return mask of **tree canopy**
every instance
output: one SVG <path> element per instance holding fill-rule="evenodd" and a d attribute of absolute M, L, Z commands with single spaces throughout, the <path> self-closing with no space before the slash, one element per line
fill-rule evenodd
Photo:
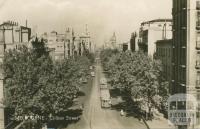
<path fill-rule="evenodd" d="M 108 49 L 101 52 L 101 59 L 105 70 L 107 71 L 107 75 L 109 76 L 112 87 L 119 89 L 122 91 L 125 91 L 127 96 L 133 97 L 136 100 L 143 100 L 141 101 L 140 101 L 141 107 L 147 105 L 149 110 L 153 107 L 159 107 L 165 101 L 168 96 L 168 84 L 163 77 L 162 72 L 162 65 L 160 61 L 158 60 L 153 60 L 145 54 L 142 52 L 129 52 L 131 51 L 123 52 L 119 52 L 115 50 L 112 50 Z"/>
<path fill-rule="evenodd" d="M 82 77 L 86 77 L 91 63 L 90 59 L 86 56 L 79 57 L 66 59 L 62 61 L 56 62 L 52 61 L 52 59 L 49 55 L 42 40 L 40 41 L 37 39 L 32 42 L 33 48 L 27 48 L 26 46 L 22 46 L 18 49 L 10 50 L 5 53 L 5 57 L 3 63 L 4 73 L 5 79 L 6 101 L 6 107 L 13 108 L 15 113 L 14 116 L 18 116 L 39 115 L 47 117 L 51 114 L 55 114 L 66 111 L 72 106 L 74 97 L 75 97 L 81 85 L 80 78 Z"/>

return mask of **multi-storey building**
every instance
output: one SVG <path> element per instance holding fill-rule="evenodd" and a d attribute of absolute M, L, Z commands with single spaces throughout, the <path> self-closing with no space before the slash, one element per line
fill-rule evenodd
<path fill-rule="evenodd" d="M 155 58 L 160 60 L 162 61 L 163 69 L 163 74 L 165 78 L 169 83 L 169 84 L 171 83 L 172 69 L 172 39 L 168 39 L 170 40 L 158 40 L 156 43 L 156 55 L 154 56 Z M 171 93 L 171 84 L 170 86 L 169 93 Z"/>
<path fill-rule="evenodd" d="M 82 46 L 81 41 L 79 37 L 75 37 L 74 42 L 74 55 L 82 55 L 83 48 L 83 44 Z"/>
<path fill-rule="evenodd" d="M 172 94 L 185 93 L 195 96 L 198 102 L 197 119 L 197 125 L 200 125 L 200 118 L 199 120 L 200 115 L 199 110 L 200 112 L 200 1 L 198 0 L 173 0 L 173 7 L 172 11 L 173 17 L 173 57 L 172 61 L 173 65 L 172 80 Z"/>
<path fill-rule="evenodd" d="M 137 33 L 135 32 L 131 34 L 130 45 L 130 50 L 133 52 L 138 50 L 137 37 Z"/>
<path fill-rule="evenodd" d="M 65 33 L 65 40 L 67 53 L 65 54 L 69 55 L 66 57 L 74 56 L 74 43 L 75 37 L 73 29 L 67 28 L 67 29 Z"/>
<path fill-rule="evenodd" d="M 67 28 L 66 32 L 64 34 L 60 34 L 55 31 L 53 31 L 49 34 L 44 34 L 43 33 L 42 38 L 46 40 L 45 41 L 47 40 L 46 45 L 49 49 L 50 51 L 51 49 L 51 54 L 55 60 L 61 60 L 65 58 L 69 58 L 70 56 L 74 56 L 75 50 L 75 38 L 73 30 L 72 30 L 69 28 Z M 46 37 L 47 39 L 44 38 Z"/>
<path fill-rule="evenodd" d="M 82 35 L 81 37 L 80 35 L 81 45 L 82 45 L 84 50 L 89 50 L 87 51 L 91 52 L 91 48 L 92 50 L 91 45 L 90 36 L 88 35 Z"/>
<path fill-rule="evenodd" d="M 153 56 L 156 51 L 156 47 L 155 42 L 158 40 L 167 39 L 171 39 L 172 37 L 172 20 L 170 19 L 156 19 L 154 20 L 148 21 L 141 23 L 141 27 L 140 27 L 138 43 L 139 49 L 143 51 L 148 53 L 149 56 L 153 57 Z"/>
<path fill-rule="evenodd" d="M 19 26 L 18 23 L 13 22 L 11 21 L 7 21 L 9 22 L 4 22 L 4 23 L 0 25 L 0 43 L 3 44 L 4 44 L 4 48 L 2 49 L 6 50 L 13 49 L 13 48 L 17 48 L 21 45 L 27 45 L 31 37 L 31 29 L 27 27 L 23 26 Z M 4 50 L 0 51 L 3 52 L 3 51 Z M 2 53 L 1 55 L 3 55 Z"/>
<path fill-rule="evenodd" d="M 61 60 L 65 58 L 65 56 L 67 56 L 65 48 L 65 44 L 64 39 L 65 41 L 64 37 L 66 37 L 62 34 L 58 34 L 56 31 L 52 31 L 47 37 L 47 41 L 48 41 L 46 44 L 46 45 L 49 49 L 50 51 L 51 49 L 51 53 L 52 59 L 59 60 Z"/>

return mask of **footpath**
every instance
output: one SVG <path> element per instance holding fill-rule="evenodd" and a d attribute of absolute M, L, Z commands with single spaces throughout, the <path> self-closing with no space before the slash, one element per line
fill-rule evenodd
<path fill-rule="evenodd" d="M 149 127 L 151 129 L 175 129 L 175 127 L 174 126 L 169 124 L 167 119 L 166 119 L 162 117 L 158 118 L 157 118 L 150 121 L 146 121 L 146 123 Z"/>

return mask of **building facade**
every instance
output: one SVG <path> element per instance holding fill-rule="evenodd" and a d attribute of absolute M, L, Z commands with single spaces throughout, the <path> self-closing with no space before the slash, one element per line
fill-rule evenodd
<path fill-rule="evenodd" d="M 43 41 L 47 41 L 46 43 L 46 47 L 49 48 L 49 49 L 51 53 L 52 58 L 56 60 L 63 60 L 65 58 L 73 57 L 75 52 L 75 46 L 78 46 L 74 44 L 78 42 L 77 41 L 79 41 L 80 40 L 76 40 L 76 42 L 75 43 L 75 38 L 74 34 L 73 29 L 67 28 L 64 34 L 60 34 L 55 31 L 52 31 L 52 32 L 48 34 L 43 34 L 41 37 L 45 40 Z"/>
<path fill-rule="evenodd" d="M 171 84 L 172 68 L 172 39 L 168 39 L 170 40 L 158 40 L 156 43 L 156 53 L 155 58 L 161 60 L 163 67 L 163 72 L 165 79 L 169 82 L 170 86 L 169 93 L 171 93 L 171 86 L 170 82 Z"/>
<path fill-rule="evenodd" d="M 200 112 L 199 114 L 200 108 L 200 1 L 198 0 L 173 0 L 173 7 L 172 11 L 173 17 L 173 57 L 172 61 L 173 65 L 172 80 L 172 94 L 185 93 L 195 96 L 198 102 L 197 119 L 197 125 L 200 125 L 200 118 L 199 120 Z"/>
<path fill-rule="evenodd" d="M 155 44 L 157 40 L 167 39 L 171 39 L 172 37 L 172 20 L 170 19 L 155 19 L 155 20 L 143 22 L 140 27 L 138 43 L 139 49 L 145 52 L 150 56 L 153 57 L 153 56 L 156 51 L 156 44 Z"/>
<path fill-rule="evenodd" d="M 90 40 L 90 36 L 88 35 L 82 35 L 81 37 L 80 35 L 80 40 L 81 44 L 80 47 L 84 50 L 82 51 L 87 50 L 90 52 L 92 51 L 92 44 Z"/>
<path fill-rule="evenodd" d="M 93 53 L 94 51 L 94 46 L 91 42 L 91 38 L 88 32 L 86 31 L 87 32 L 83 35 L 79 37 L 80 36 L 75 36 L 73 29 L 69 28 L 67 28 L 64 34 L 60 34 L 55 31 L 53 31 L 49 34 L 42 34 L 41 38 L 45 39 L 43 40 L 48 42 L 46 42 L 47 49 L 48 48 L 49 48 L 51 55 L 55 60 L 61 60 L 65 58 L 73 57 L 79 55 L 83 55 L 83 52 L 87 50 L 89 53 Z"/>
<path fill-rule="evenodd" d="M 133 52 L 138 50 L 137 37 L 137 33 L 135 32 L 131 34 L 130 45 L 130 50 Z"/>

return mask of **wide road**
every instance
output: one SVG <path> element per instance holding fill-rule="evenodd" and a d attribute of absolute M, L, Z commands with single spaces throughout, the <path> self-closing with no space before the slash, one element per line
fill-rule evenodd
<path fill-rule="evenodd" d="M 77 123 L 76 123 L 69 125 L 67 129 L 146 129 L 146 126 L 141 122 L 137 119 L 133 117 L 120 116 L 120 112 L 115 110 L 107 109 L 102 109 L 100 103 L 100 91 L 99 86 L 100 82 L 100 78 L 104 77 L 104 75 L 102 72 L 102 68 L 99 62 L 96 64 L 95 73 L 95 77 L 93 77 L 93 79 L 91 91 L 87 101 L 84 108 L 83 114 L 80 121 Z"/>
<path fill-rule="evenodd" d="M 103 73 L 102 72 L 102 68 L 99 62 L 97 65 L 96 63 L 95 76 L 95 77 L 93 81 L 93 85 L 91 94 L 88 107 L 86 107 L 87 109 L 86 114 L 83 115 L 86 120 L 88 124 L 88 126 L 84 129 L 135 129 L 145 129 L 146 127 L 143 123 L 139 122 L 138 119 L 131 117 L 123 117 L 119 115 L 121 114 L 117 111 L 109 109 L 103 109 L 101 108 L 100 97 L 100 91 L 99 87 L 100 83 L 100 78 L 105 77 Z"/>

